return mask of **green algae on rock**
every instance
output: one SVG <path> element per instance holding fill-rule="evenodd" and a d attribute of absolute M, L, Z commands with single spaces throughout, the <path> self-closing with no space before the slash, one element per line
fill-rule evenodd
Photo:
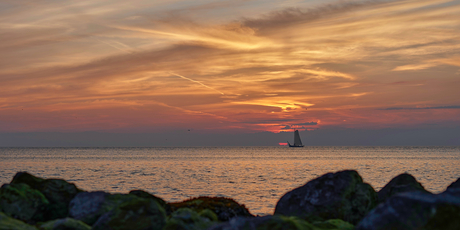
<path fill-rule="evenodd" d="M 39 224 L 39 229 L 42 230 L 65 230 L 69 229 L 74 230 L 91 230 L 91 226 L 88 225 L 81 221 L 70 218 L 62 218 L 64 219 L 60 219 L 49 221 L 45 223 Z"/>
<path fill-rule="evenodd" d="M 154 200 L 141 198 L 136 197 L 136 198 L 125 202 L 101 216 L 98 220 L 92 227 L 93 230 L 121 230 L 128 229 L 133 230 L 162 229 L 166 223 L 166 214 L 163 208 Z"/>
<path fill-rule="evenodd" d="M 8 216 L 2 212 L 0 212 L 0 230 L 37 230 L 35 227 L 25 223 L 19 220 L 12 218 Z"/>
<path fill-rule="evenodd" d="M 217 220 L 217 216 L 213 212 L 208 209 L 204 210 L 199 213 L 197 213 L 191 209 L 187 208 L 180 208 L 171 214 L 171 217 L 167 220 L 167 224 L 163 230 L 174 230 L 178 229 L 187 230 L 203 230 L 207 229 L 214 224 Z"/>
<path fill-rule="evenodd" d="M 250 217 L 254 217 L 245 206 L 239 204 L 234 200 L 229 198 L 219 197 L 199 197 L 197 198 L 193 198 L 181 202 L 173 203 L 169 203 L 173 211 L 177 210 L 181 208 L 189 208 L 197 212 L 199 212 L 203 210 L 208 209 L 214 212 L 217 216 L 219 221 L 227 221 L 232 218 L 237 216 Z"/>
<path fill-rule="evenodd" d="M 165 209 L 166 213 L 169 214 L 171 213 L 171 208 L 169 204 L 161 198 L 158 197 L 142 190 L 133 190 L 129 192 L 129 194 L 134 195 L 141 198 L 151 199 L 155 201 L 161 206 Z"/>
<path fill-rule="evenodd" d="M 49 203 L 49 202 L 42 193 L 37 190 L 32 188 L 26 184 L 21 183 L 19 184 L 7 184 L 3 185 L 0 189 L 0 211 L 13 218 L 21 220 L 26 222 L 33 223 L 44 220 L 44 214 Z"/>
<path fill-rule="evenodd" d="M 51 220 L 65 217 L 68 215 L 69 205 L 70 201 L 75 197 L 77 193 L 82 192 L 81 190 L 77 188 L 74 184 L 61 179 L 44 179 L 36 177 L 26 172 L 18 172 L 14 177 L 11 184 L 18 184 L 23 183 L 29 185 L 30 187 L 39 191 L 46 197 L 49 202 L 47 209 L 47 211 L 44 215 L 45 220 Z"/>

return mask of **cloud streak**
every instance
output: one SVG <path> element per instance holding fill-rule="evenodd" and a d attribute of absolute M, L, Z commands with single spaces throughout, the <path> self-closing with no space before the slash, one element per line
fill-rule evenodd
<path fill-rule="evenodd" d="M 435 120 L 446 124 L 459 122 L 460 113 L 454 106 L 460 104 L 459 58 L 460 48 L 460 2 L 447 0 L 357 1 L 312 1 L 300 3 L 293 1 L 227 1 L 223 2 L 178 0 L 174 1 L 152 1 L 135 0 L 135 7 L 127 7 L 123 1 L 36 2 L 28 4 L 13 2 L 0 9 L 0 35 L 2 39 L 0 46 L 0 123 L 10 123 L 8 130 L 57 130 L 64 126 L 68 129 L 110 129 L 111 125 L 124 130 L 140 130 L 144 121 L 152 131 L 156 127 L 180 128 L 189 122 L 204 130 L 238 130 L 242 132 L 263 131 L 278 132 L 287 126 L 318 127 L 378 128 L 396 126 L 418 126 Z M 66 125 L 70 120 L 63 116 L 75 115 L 86 120 L 73 126 Z M 155 117 L 159 122 L 150 122 L 147 117 Z M 104 125 L 95 125 L 103 119 Z M 104 120 L 104 115 L 112 118 Z"/>

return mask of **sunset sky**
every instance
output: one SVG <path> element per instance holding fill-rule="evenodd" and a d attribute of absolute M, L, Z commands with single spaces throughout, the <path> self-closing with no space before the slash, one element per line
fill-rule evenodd
<path fill-rule="evenodd" d="M 460 145 L 460 0 L 400 0 L 396 1 L 314 0 L 134 0 L 130 1 L 110 0 L 57 1 L 53 0 L 0 1 L 0 133 L 4 136 L 35 133 L 57 133 L 72 134 L 86 132 L 122 134 L 190 132 L 202 135 L 213 135 L 262 133 L 266 135 L 299 129 L 304 136 L 325 130 L 338 130 L 348 136 L 343 130 L 362 130 L 366 132 L 388 130 L 416 130 L 449 129 L 455 133 L 451 143 Z"/>

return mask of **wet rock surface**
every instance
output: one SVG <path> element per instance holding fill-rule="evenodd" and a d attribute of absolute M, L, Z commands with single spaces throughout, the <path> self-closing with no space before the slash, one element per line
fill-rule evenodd
<path fill-rule="evenodd" d="M 346 170 L 335 173 L 329 173 L 324 175 L 309 182 L 303 186 L 295 189 L 285 194 L 278 202 L 275 209 L 275 214 L 290 216 L 297 216 L 311 220 L 341 219 L 354 224 L 360 221 L 370 210 L 376 206 L 377 202 L 377 195 L 373 188 L 368 184 L 364 183 L 361 177 L 356 171 L 350 170 Z"/>
<path fill-rule="evenodd" d="M 412 192 L 417 191 L 426 192 L 428 193 L 424 188 L 412 175 L 405 173 L 399 175 L 394 178 L 387 184 L 378 192 L 378 202 L 381 203 L 386 201 L 390 197 L 400 193 L 407 192 Z"/>

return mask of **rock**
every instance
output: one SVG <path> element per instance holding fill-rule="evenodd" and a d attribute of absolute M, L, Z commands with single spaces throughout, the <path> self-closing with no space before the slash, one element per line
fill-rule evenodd
<path fill-rule="evenodd" d="M 426 230 L 435 229 L 450 230 L 459 229 L 460 223 L 460 198 L 447 193 L 437 194 L 433 194 L 417 191 L 413 192 L 401 193 L 389 198 L 386 202 L 381 204 L 367 215 L 357 226 L 356 230 L 382 230 L 386 229 L 399 230 L 411 230 L 422 229 Z"/>
<path fill-rule="evenodd" d="M 460 178 L 457 179 L 457 180 L 447 187 L 446 191 L 443 193 L 448 193 L 455 196 L 460 197 Z"/>
<path fill-rule="evenodd" d="M 135 197 L 137 198 L 135 199 L 127 201 L 100 217 L 97 222 L 93 226 L 92 230 L 122 230 L 126 229 L 135 230 L 162 229 L 166 223 L 166 214 L 163 208 L 154 200 Z"/>
<path fill-rule="evenodd" d="M 427 192 L 424 188 L 412 175 L 405 173 L 399 175 L 394 178 L 378 192 L 378 202 L 381 203 L 385 202 L 388 198 L 396 194 L 404 192 L 411 192 L 416 191 Z"/>
<path fill-rule="evenodd" d="M 141 198 L 152 199 L 162 206 L 165 210 L 168 216 L 172 211 L 170 205 L 162 199 L 149 193 L 142 190 L 133 190 L 129 192 L 129 194 L 134 195 Z"/>
<path fill-rule="evenodd" d="M 315 226 L 321 229 L 332 229 L 349 230 L 353 230 L 356 228 L 351 224 L 349 223 L 339 219 L 332 219 L 321 222 L 317 222 L 311 223 Z"/>
<path fill-rule="evenodd" d="M 213 226 L 207 230 L 327 230 L 353 230 L 354 226 L 348 223 L 341 220 L 329 220 L 325 222 L 321 222 L 322 226 L 318 226 L 310 223 L 298 217 L 294 216 L 289 217 L 280 215 L 272 215 L 274 216 L 252 217 L 254 218 L 242 217 L 238 217 L 234 218 L 227 222 Z"/>
<path fill-rule="evenodd" d="M 45 196 L 50 203 L 45 214 L 45 220 L 51 220 L 66 217 L 68 214 L 69 204 L 71 200 L 75 197 L 77 193 L 82 192 L 74 184 L 66 182 L 65 180 L 59 179 L 44 179 L 36 177 L 26 172 L 18 172 L 14 177 L 11 184 L 18 184 L 23 183 L 29 185 L 30 187 L 39 191 Z"/>
<path fill-rule="evenodd" d="M 180 202 L 176 203 L 169 203 L 173 212 L 181 208 L 189 208 L 197 212 L 204 211 L 202 210 L 208 209 L 214 212 L 217 216 L 219 221 L 227 221 L 232 218 L 237 216 L 248 217 L 253 217 L 253 215 L 249 213 L 248 209 L 243 205 L 238 204 L 237 202 L 232 199 L 228 198 L 218 197 L 197 197 L 199 198 L 194 198 Z"/>
<path fill-rule="evenodd" d="M 447 187 L 447 189 L 460 189 L 460 178 L 458 178 L 458 179 Z"/>
<path fill-rule="evenodd" d="M 29 225 L 19 220 L 12 218 L 1 212 L 0 213 L 0 230 L 38 230 L 33 226 Z"/>
<path fill-rule="evenodd" d="M 278 202 L 275 209 L 275 214 L 290 216 L 298 216 L 306 219 L 310 221 L 318 220 L 337 219 L 341 219 L 354 224 L 358 222 L 371 210 L 376 206 L 377 200 L 377 195 L 373 188 L 368 184 L 364 183 L 359 174 L 353 170 L 347 170 L 334 173 L 329 173 L 324 175 L 309 182 L 303 186 L 295 189 L 285 194 Z"/>
<path fill-rule="evenodd" d="M 44 220 L 44 214 L 49 203 L 45 196 L 37 190 L 32 188 L 26 184 L 21 183 L 19 184 L 4 184 L 0 189 L 0 211 L 11 217 L 30 223 L 33 223 Z"/>
<path fill-rule="evenodd" d="M 234 218 L 227 222 L 213 226 L 207 230 L 256 230 L 260 229 L 281 230 L 314 229 L 314 226 L 307 222 L 296 217 L 286 217 L 278 215 L 270 216 L 254 217 L 238 217 Z"/>
<path fill-rule="evenodd" d="M 77 194 L 74 199 L 72 199 L 69 205 L 69 216 L 75 219 L 80 220 L 84 222 L 89 225 L 93 225 L 97 221 L 99 217 L 115 208 L 124 202 L 136 199 L 141 199 L 136 196 L 125 194 L 112 194 L 100 191 L 95 192 L 82 192 Z"/>
<path fill-rule="evenodd" d="M 47 223 L 40 224 L 39 229 L 42 230 L 91 230 L 91 226 L 88 225 L 81 221 L 70 218 L 62 218 L 64 219 L 59 219 L 51 221 L 45 222 Z"/>
<path fill-rule="evenodd" d="M 164 229 L 162 230 L 174 230 L 178 229 L 187 230 L 202 230 L 207 229 L 217 221 L 217 217 L 215 213 L 214 213 L 208 209 L 204 210 L 199 214 L 191 209 L 187 208 L 180 208 L 171 214 L 171 218 L 169 218 Z"/>
<path fill-rule="evenodd" d="M 32 175 L 26 172 L 18 172 L 13 178 L 13 179 L 11 182 L 11 184 L 16 184 L 23 183 L 28 185 L 32 188 L 37 189 L 41 186 L 39 185 L 46 179 L 39 178 Z"/>

